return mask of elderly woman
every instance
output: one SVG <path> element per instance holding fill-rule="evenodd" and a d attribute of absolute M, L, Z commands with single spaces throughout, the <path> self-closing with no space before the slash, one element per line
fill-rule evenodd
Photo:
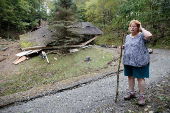
<path fill-rule="evenodd" d="M 128 83 L 130 91 L 128 93 L 124 98 L 126 100 L 128 100 L 132 98 L 135 98 L 134 85 L 135 87 L 135 78 L 137 78 L 138 84 L 138 86 L 140 93 L 138 104 L 140 105 L 144 105 L 145 103 L 145 98 L 144 94 L 145 88 L 145 78 L 149 78 L 149 64 L 150 58 L 148 50 L 146 46 L 146 42 L 147 44 L 152 36 L 152 34 L 151 33 L 143 28 L 142 27 L 141 23 L 137 20 L 132 20 L 129 25 L 129 31 L 132 33 L 128 35 L 127 34 L 124 46 L 124 54 L 123 59 L 124 71 L 124 75 L 127 76 L 128 76 Z M 140 31 L 141 29 L 141 33 Z"/>

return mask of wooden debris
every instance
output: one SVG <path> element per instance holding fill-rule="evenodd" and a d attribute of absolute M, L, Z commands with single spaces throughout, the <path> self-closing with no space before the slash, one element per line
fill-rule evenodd
<path fill-rule="evenodd" d="M 18 64 L 23 61 L 27 59 L 27 57 L 25 56 L 23 56 L 19 58 L 12 63 L 14 64 Z"/>
<path fill-rule="evenodd" d="M 46 46 L 48 47 L 42 46 L 37 46 L 33 47 L 25 48 L 21 49 L 24 51 L 17 54 L 15 55 L 19 57 L 19 58 L 12 63 L 17 64 L 25 60 L 26 59 L 25 56 L 35 53 L 37 53 L 41 51 L 42 51 L 42 56 L 44 59 L 45 57 L 48 63 L 49 63 L 48 57 L 47 56 L 44 50 L 58 50 L 62 48 L 62 46 Z M 81 47 L 82 48 L 84 47 L 85 48 L 89 46 L 86 46 L 87 44 L 96 39 L 99 35 L 98 35 L 93 38 L 84 43 L 82 43 L 78 45 L 68 45 L 67 48 L 77 48 Z M 76 52 L 80 50 L 76 49 L 71 49 L 68 51 L 72 52 Z M 58 52 L 55 52 L 51 51 L 51 53 L 57 53 L 58 55 Z M 53 58 L 56 60 L 57 60 L 57 58 Z"/>
<path fill-rule="evenodd" d="M 19 57 L 26 55 L 29 55 L 35 53 L 39 53 L 37 52 L 41 51 L 41 49 L 37 50 L 34 50 L 24 51 L 17 54 L 15 55 Z"/>
<path fill-rule="evenodd" d="M 96 39 L 99 35 L 98 35 L 93 38 L 82 44 L 84 45 L 84 46 Z"/>
<path fill-rule="evenodd" d="M 20 42 L 24 44 L 21 45 L 21 48 L 25 48 L 26 47 L 25 44 L 27 45 L 29 42 L 30 46 L 43 46 L 45 47 L 50 44 L 54 41 L 56 40 L 54 36 L 53 35 L 55 31 L 56 30 L 48 30 L 49 26 L 47 24 L 46 26 L 38 27 L 36 27 L 32 30 L 33 32 L 26 33 L 22 35 L 20 35 Z M 86 41 L 86 39 L 93 38 L 90 36 L 102 35 L 103 33 L 102 31 L 90 23 L 88 22 L 77 22 L 72 25 L 68 26 L 68 29 L 73 32 L 80 36 L 81 40 L 81 41 Z M 81 37 L 82 36 L 86 36 L 87 35 L 91 37 L 85 37 L 85 40 L 84 37 Z M 90 41 L 91 42 L 93 39 Z M 87 43 L 89 43 L 88 41 Z"/>
<path fill-rule="evenodd" d="M 23 61 L 27 59 L 27 57 L 25 56 L 35 53 L 39 53 L 37 52 L 41 51 L 41 49 L 37 50 L 34 50 L 24 51 L 17 54 L 15 55 L 18 56 L 18 60 L 17 58 L 13 63 L 14 64 L 18 64 Z"/>
<path fill-rule="evenodd" d="M 53 51 L 50 53 L 57 54 L 58 54 L 58 52 Z"/>
<path fill-rule="evenodd" d="M 80 50 L 76 49 L 70 49 L 70 51 L 69 49 L 70 53 L 78 52 Z"/>
<path fill-rule="evenodd" d="M 82 49 L 88 48 L 90 46 L 83 46 Z"/>
<path fill-rule="evenodd" d="M 39 49 L 44 50 L 55 49 L 59 49 L 63 47 L 61 46 L 52 46 L 48 47 L 44 46 L 35 46 L 33 47 L 24 48 L 21 50 L 25 51 L 32 50 L 38 50 Z M 87 44 L 96 39 L 99 35 L 98 35 L 93 38 L 84 43 L 78 44 L 80 45 L 69 45 L 66 47 L 70 48 L 83 47 L 87 45 Z"/>
<path fill-rule="evenodd" d="M 33 50 L 29 50 L 31 51 L 24 51 L 16 54 L 16 56 L 20 57 L 26 55 Z"/>

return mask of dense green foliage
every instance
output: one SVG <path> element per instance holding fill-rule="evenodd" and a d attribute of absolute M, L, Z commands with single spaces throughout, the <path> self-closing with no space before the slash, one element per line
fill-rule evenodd
<path fill-rule="evenodd" d="M 78 43 L 80 39 L 81 39 L 79 35 L 71 31 L 69 26 L 75 24 L 73 23 L 77 22 L 77 18 L 78 18 L 76 14 L 77 10 L 77 9 L 76 5 L 71 1 L 73 0 L 60 0 L 55 3 L 55 8 L 54 12 L 52 12 L 53 17 L 51 21 L 50 22 L 50 28 L 53 32 L 52 31 L 54 38 L 55 36 L 56 41 L 52 43 L 56 45 L 64 47 L 62 48 L 67 47 L 67 45 L 74 44 Z"/>
<path fill-rule="evenodd" d="M 16 31 L 16 32 L 24 30 L 29 27 L 31 28 L 36 25 L 37 25 L 40 19 L 47 19 L 47 16 L 46 9 L 43 4 L 45 3 L 44 0 L 0 0 L 0 33 L 2 37 L 10 38 L 10 31 Z M 4 31 L 8 31 L 7 34 L 8 35 L 3 34 Z"/>
<path fill-rule="evenodd" d="M 153 36 L 152 40 L 150 44 L 153 46 L 158 45 L 165 46 L 169 48 L 170 44 L 170 0 L 71 0 L 77 5 L 65 10 L 69 14 L 71 18 L 71 14 L 70 9 L 73 10 L 74 9 L 72 16 L 76 13 L 78 17 L 77 21 L 86 21 L 90 22 L 100 29 L 104 32 L 103 38 L 99 38 L 95 40 L 97 44 L 111 44 L 111 42 L 117 42 L 116 39 L 120 39 L 122 33 L 128 33 L 128 25 L 131 20 L 136 19 L 141 22 L 143 27 L 152 32 Z M 0 0 L 0 37 L 10 37 L 9 31 L 13 30 L 18 31 L 24 30 L 29 27 L 36 26 L 40 19 L 47 19 L 47 5 L 51 10 L 50 20 L 55 18 L 59 19 L 61 15 L 56 16 L 57 7 L 56 7 L 58 0 L 4 0 Z M 58 7 L 58 11 L 60 10 L 61 14 L 64 10 L 63 7 Z M 8 34 L 2 35 L 6 30 Z M 57 3 L 54 6 L 53 3 Z"/>
<path fill-rule="evenodd" d="M 152 44 L 152 46 L 156 45 L 157 43 L 162 45 L 163 46 L 170 46 L 170 1 L 168 0 L 81 0 L 81 2 L 77 0 L 72 0 L 77 4 L 78 8 L 78 12 L 82 12 L 82 16 L 84 20 L 84 21 L 88 21 L 91 22 L 103 30 L 105 34 L 102 37 L 108 38 L 106 39 L 102 38 L 96 40 L 101 43 L 98 44 L 105 43 L 111 44 L 110 42 L 114 42 L 116 36 L 116 38 L 122 37 L 121 33 L 127 33 L 128 29 L 129 22 L 134 19 L 138 20 L 142 23 L 143 27 L 152 32 L 153 36 L 151 44 Z M 112 41 L 111 40 L 112 37 Z"/>

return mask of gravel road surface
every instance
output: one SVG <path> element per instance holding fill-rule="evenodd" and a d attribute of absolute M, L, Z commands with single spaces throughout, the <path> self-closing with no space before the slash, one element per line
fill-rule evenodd
<path fill-rule="evenodd" d="M 11 106 L 0 109 L 0 113 L 53 113 L 94 113 L 104 106 L 113 105 L 112 109 L 109 106 L 108 111 L 106 106 L 105 112 L 106 111 L 119 112 L 123 112 L 125 108 L 125 104 L 114 103 L 115 98 L 117 81 L 117 77 L 113 75 L 114 76 L 109 76 L 99 80 L 91 82 L 90 84 L 83 84 L 81 87 L 75 88 L 71 90 L 66 90 L 62 92 L 52 95 L 43 97 L 30 101 Z M 163 77 L 169 77 L 170 75 L 170 51 L 160 50 L 153 49 L 153 54 L 150 55 L 151 60 L 150 67 L 150 78 L 146 79 L 146 86 L 149 87 L 149 84 L 157 81 Z M 123 73 L 122 71 L 120 75 L 119 90 L 119 94 L 118 101 L 120 101 L 124 103 L 126 103 L 127 102 L 122 99 L 123 98 L 126 93 L 127 93 L 128 89 L 127 77 L 124 77 Z M 138 93 L 137 83 L 135 89 Z M 105 111 L 100 111 L 103 112 Z"/>

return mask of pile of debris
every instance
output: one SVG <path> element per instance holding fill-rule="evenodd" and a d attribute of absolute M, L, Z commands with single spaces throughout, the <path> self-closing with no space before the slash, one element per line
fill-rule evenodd
<path fill-rule="evenodd" d="M 54 39 L 51 31 L 48 30 L 48 26 L 42 26 L 37 29 L 37 28 L 33 30 L 32 31 L 20 36 L 20 41 L 21 47 L 23 52 L 16 54 L 17 58 L 18 57 L 13 63 L 13 64 L 17 64 L 27 59 L 31 58 L 32 55 L 40 55 L 44 58 L 46 58 L 48 63 L 49 63 L 47 56 L 48 53 L 58 53 L 58 52 L 54 50 L 59 50 L 63 47 L 59 46 L 51 46 L 47 45 L 54 41 Z M 79 22 L 72 25 L 69 27 L 70 29 L 71 30 L 78 33 L 79 34 L 84 35 L 83 42 L 79 42 L 81 43 L 77 45 L 68 45 L 67 48 L 70 52 L 76 52 L 79 50 L 75 48 L 85 48 L 87 44 L 89 44 L 98 37 L 98 36 L 103 34 L 103 32 L 89 22 Z M 105 45 L 100 46 L 102 47 L 109 47 L 107 44 Z M 120 48 L 113 45 L 110 47 L 114 48 Z M 154 50 L 149 50 L 150 53 L 154 52 L 152 51 Z M 27 48 L 24 48 L 25 47 Z"/>
<path fill-rule="evenodd" d="M 49 62 L 47 55 L 48 54 L 50 53 L 57 54 L 60 52 L 57 50 L 56 49 L 60 48 L 56 46 L 52 46 L 54 47 L 38 47 L 26 48 L 22 50 L 24 51 L 17 54 L 16 55 L 18 58 L 12 63 L 14 64 L 18 64 L 23 61 L 31 58 L 31 56 L 39 55 L 43 57 L 41 58 L 46 58 L 48 64 Z M 79 45 L 75 45 L 69 46 L 69 48 L 74 47 L 75 47 L 84 48 L 82 49 L 89 47 L 85 45 L 89 43 L 88 42 L 91 42 L 89 41 L 87 42 L 86 43 Z M 72 49 L 69 49 L 70 54 L 71 53 L 77 52 L 80 51 L 76 48 Z M 148 49 L 149 53 L 151 54 L 153 53 L 153 49 Z M 93 40 L 96 38 L 98 37 L 94 37 Z M 53 58 L 56 60 L 57 60 L 57 58 Z M 112 47 L 110 48 L 114 48 L 116 47 Z"/>
<path fill-rule="evenodd" d="M 59 53 L 59 51 L 61 47 L 57 46 L 50 46 L 46 47 L 34 46 L 36 47 L 32 47 L 24 48 L 21 50 L 24 51 L 17 54 L 16 55 L 18 58 L 12 63 L 14 64 L 18 64 L 23 61 L 31 58 L 31 56 L 40 55 L 43 57 L 41 58 L 46 58 L 46 59 L 49 64 L 49 61 L 47 55 L 47 54 L 51 53 L 55 54 Z M 89 46 L 85 46 L 97 38 L 99 36 L 95 36 L 95 37 L 91 39 L 84 43 L 82 43 L 78 45 L 68 45 L 68 51 L 71 53 L 80 51 L 76 48 L 86 48 Z M 56 60 L 58 59 L 56 58 L 55 58 Z"/>
<path fill-rule="evenodd" d="M 36 29 L 33 31 L 32 31 L 20 36 L 20 41 L 21 47 L 23 52 L 17 54 L 15 55 L 19 58 L 13 62 L 13 64 L 17 64 L 27 59 L 29 59 L 32 54 L 41 54 L 42 57 L 47 59 L 48 64 L 49 62 L 49 61 L 46 54 L 49 53 L 57 53 L 53 50 L 59 50 L 63 47 L 59 46 L 48 46 L 54 39 L 51 31 L 48 30 L 48 26 L 43 26 L 38 29 Z M 98 36 L 103 34 L 103 32 L 93 25 L 91 23 L 87 22 L 78 22 L 71 26 L 70 25 L 70 30 L 77 32 L 79 34 L 84 35 L 83 42 L 79 42 L 81 43 L 77 45 L 68 45 L 67 48 L 70 52 L 75 52 L 79 50 L 74 48 L 82 48 L 84 47 L 91 42 L 97 38 Z M 27 48 L 24 48 L 25 47 Z"/>
<path fill-rule="evenodd" d="M 13 63 L 14 64 L 18 64 L 22 62 L 23 61 L 27 60 L 36 55 L 40 55 L 42 58 L 46 58 L 48 64 L 49 63 L 50 63 L 48 59 L 47 54 L 52 53 L 56 53 L 54 54 L 59 53 L 54 50 L 45 50 L 39 49 L 37 50 L 30 50 L 21 52 L 16 54 L 17 58 L 18 57 Z M 70 49 L 69 52 L 71 53 L 79 51 L 78 49 Z M 55 61 L 56 60 L 58 59 L 54 57 Z M 49 52 L 46 52 L 47 51 Z"/>
<path fill-rule="evenodd" d="M 40 49 L 38 50 L 34 50 L 24 51 L 17 54 L 16 55 L 18 58 L 12 63 L 14 64 L 18 64 L 23 61 L 27 59 L 29 59 L 29 55 L 37 53 L 37 54 L 42 50 Z"/>

